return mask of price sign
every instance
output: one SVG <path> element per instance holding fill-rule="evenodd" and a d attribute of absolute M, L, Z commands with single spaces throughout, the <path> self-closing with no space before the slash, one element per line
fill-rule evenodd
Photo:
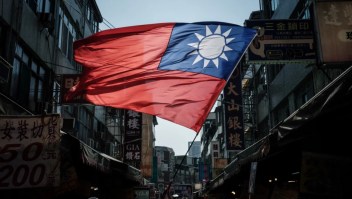
<path fill-rule="evenodd" d="M 59 185 L 60 168 L 59 155 L 60 133 L 60 119 L 59 115 L 55 114 L 56 115 L 19 117 L 11 116 L 0 116 L 0 189 L 7 189 L 33 187 L 55 186 Z"/>

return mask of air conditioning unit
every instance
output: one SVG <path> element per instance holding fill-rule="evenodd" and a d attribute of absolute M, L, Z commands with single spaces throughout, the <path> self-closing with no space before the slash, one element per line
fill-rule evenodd
<path fill-rule="evenodd" d="M 4 59 L 0 56 L 0 83 L 3 84 L 8 83 L 9 81 L 12 68 L 12 66 Z"/>

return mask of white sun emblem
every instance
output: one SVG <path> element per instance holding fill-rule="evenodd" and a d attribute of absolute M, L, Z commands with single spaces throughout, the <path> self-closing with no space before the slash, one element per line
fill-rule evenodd
<path fill-rule="evenodd" d="M 230 29 L 224 33 L 221 33 L 221 26 L 219 25 L 213 34 L 207 25 L 206 28 L 206 36 L 201 35 L 197 33 L 194 33 L 198 39 L 199 41 L 200 42 L 192 43 L 188 44 L 188 45 L 198 49 L 190 54 L 196 54 L 198 55 L 194 61 L 192 65 L 204 59 L 204 63 L 203 67 L 206 68 L 211 60 L 217 68 L 219 64 L 219 58 L 221 58 L 227 61 L 228 61 L 228 59 L 224 52 L 233 50 L 231 48 L 226 45 L 234 39 L 235 38 L 227 38 L 229 34 L 232 30 Z"/>

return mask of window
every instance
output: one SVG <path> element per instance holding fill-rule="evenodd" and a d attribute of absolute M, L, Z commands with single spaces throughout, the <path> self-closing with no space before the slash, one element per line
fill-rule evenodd
<path fill-rule="evenodd" d="M 292 19 L 311 19 L 311 13 L 313 13 L 313 3 L 308 1 L 298 1 L 298 2 L 295 8 L 290 17 Z"/>
<path fill-rule="evenodd" d="M 271 10 L 274 11 L 276 10 L 280 2 L 280 0 L 271 0 Z"/>
<path fill-rule="evenodd" d="M 25 1 L 34 12 L 38 11 L 37 10 L 37 2 L 38 4 L 37 0 L 25 0 Z"/>
<path fill-rule="evenodd" d="M 49 0 L 37 0 L 37 13 L 50 13 L 51 1 Z"/>
<path fill-rule="evenodd" d="M 314 91 L 314 87 L 313 80 L 312 76 L 310 76 L 297 88 L 296 89 L 294 93 L 295 97 L 295 108 L 297 109 L 307 102 L 309 99 L 313 97 L 315 93 Z"/>
<path fill-rule="evenodd" d="M 60 8 L 59 11 L 59 22 L 58 45 L 61 50 L 63 53 L 69 60 L 72 64 L 75 64 L 73 58 L 73 41 L 76 40 L 76 32 L 73 24 L 74 24 L 67 16 L 62 8 Z"/>
<path fill-rule="evenodd" d="M 33 11 L 33 12 L 37 14 L 40 13 L 50 13 L 51 11 L 51 0 L 25 0 L 25 1 Z"/>
<path fill-rule="evenodd" d="M 95 15 L 94 10 L 90 4 L 88 4 L 86 8 L 86 15 L 88 23 L 93 33 L 98 32 L 98 23 L 95 19 Z"/>
<path fill-rule="evenodd" d="M 43 88 L 47 72 L 45 68 L 39 64 L 27 54 L 19 44 L 16 44 L 15 55 L 13 66 L 10 95 L 18 102 L 23 105 L 28 107 L 30 110 L 40 112 L 43 107 L 44 100 L 44 88 Z"/>
<path fill-rule="evenodd" d="M 214 158 L 218 158 L 219 157 L 218 152 L 214 152 L 213 155 Z"/>

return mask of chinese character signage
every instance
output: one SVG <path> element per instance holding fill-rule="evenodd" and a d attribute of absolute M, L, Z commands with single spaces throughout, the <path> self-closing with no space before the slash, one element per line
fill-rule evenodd
<path fill-rule="evenodd" d="M 53 115 L 39 116 L 0 116 L 0 189 L 34 188 L 35 187 L 51 187 L 58 186 L 60 181 L 60 157 L 59 153 L 60 137 L 60 124 L 61 120 L 58 114 Z"/>
<path fill-rule="evenodd" d="M 212 167 L 215 168 L 215 159 L 221 158 L 220 157 L 220 152 L 219 141 L 211 141 L 211 145 L 212 145 L 211 149 L 212 155 Z"/>
<path fill-rule="evenodd" d="M 77 96 L 74 100 L 66 101 L 64 97 L 68 90 L 74 86 L 78 83 L 80 79 L 80 75 L 78 74 L 64 74 L 66 75 L 62 75 L 61 84 L 61 90 L 60 88 L 61 94 L 61 103 L 86 103 L 88 102 L 83 99 L 83 96 Z"/>
<path fill-rule="evenodd" d="M 125 113 L 125 126 L 124 147 L 124 162 L 138 169 L 140 169 L 141 160 L 142 128 L 142 113 L 137 112 L 130 110 L 126 110 Z"/>
<path fill-rule="evenodd" d="M 244 140 L 243 117 L 242 95 L 241 86 L 241 77 L 239 67 L 237 67 L 229 80 L 226 85 L 224 89 L 224 98 L 225 118 L 225 124 L 226 146 L 226 150 L 244 150 Z"/>
<path fill-rule="evenodd" d="M 324 1 L 320 0 L 315 2 L 315 9 L 317 25 L 318 41 L 318 45 L 320 50 L 319 62 L 323 63 L 352 62 L 352 1 L 328 1 Z"/>
<path fill-rule="evenodd" d="M 259 32 L 257 36 L 249 47 L 248 54 L 248 62 L 261 64 L 266 63 L 272 64 L 279 63 L 306 62 L 315 62 L 316 56 L 314 45 L 314 28 L 311 20 L 246 20 L 246 26 L 252 28 L 257 28 Z"/>

